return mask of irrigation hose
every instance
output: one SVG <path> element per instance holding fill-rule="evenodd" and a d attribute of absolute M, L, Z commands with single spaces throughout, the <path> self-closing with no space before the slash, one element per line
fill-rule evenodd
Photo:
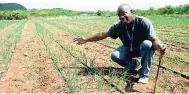
<path fill-rule="evenodd" d="M 79 59 L 67 50 L 56 40 L 53 38 L 52 38 L 59 46 L 60 44 L 60 47 L 64 49 L 66 51 L 73 57 L 75 58 L 82 64 L 90 70 L 96 74 L 100 77 L 107 83 L 112 87 L 122 94 L 124 94 L 124 91 L 118 88 L 117 86 L 110 82 L 106 79 L 99 73 L 94 69 L 90 67 Z"/>

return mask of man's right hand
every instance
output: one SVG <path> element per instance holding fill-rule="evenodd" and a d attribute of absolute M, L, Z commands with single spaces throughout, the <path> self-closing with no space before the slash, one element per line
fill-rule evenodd
<path fill-rule="evenodd" d="M 84 44 L 88 41 L 84 38 L 82 37 L 76 37 L 78 38 L 74 38 L 73 40 L 75 43 L 76 41 L 78 45 L 79 44 L 80 46 L 80 44 Z"/>

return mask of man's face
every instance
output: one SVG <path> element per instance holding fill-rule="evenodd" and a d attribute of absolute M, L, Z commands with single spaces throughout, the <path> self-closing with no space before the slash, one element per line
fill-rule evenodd
<path fill-rule="evenodd" d="M 132 15 L 131 10 L 127 9 L 120 9 L 118 12 L 118 14 L 119 18 L 122 23 L 131 23 L 133 19 L 133 13 Z"/>

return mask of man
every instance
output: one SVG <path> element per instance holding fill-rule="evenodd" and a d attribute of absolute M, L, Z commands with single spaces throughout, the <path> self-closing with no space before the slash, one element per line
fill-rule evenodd
<path fill-rule="evenodd" d="M 164 54 L 166 49 L 166 45 L 161 43 L 156 34 L 153 27 L 152 23 L 147 18 L 140 16 L 134 15 L 133 11 L 129 5 L 127 4 L 121 4 L 118 8 L 117 12 L 119 17 L 120 21 L 111 26 L 109 30 L 105 32 L 101 32 L 89 37 L 85 38 L 80 37 L 76 38 L 74 38 L 74 41 L 77 41 L 77 44 L 83 44 L 87 42 L 98 41 L 104 39 L 108 37 L 115 39 L 119 37 L 123 44 L 123 45 L 119 47 L 112 53 L 111 58 L 114 62 L 116 62 L 120 65 L 129 69 L 130 70 L 136 70 L 140 76 L 138 82 L 143 83 L 148 83 L 148 79 L 153 57 L 156 49 L 160 51 L 161 54 Z M 141 66 L 137 59 L 133 59 L 136 57 L 142 57 L 141 60 Z"/>

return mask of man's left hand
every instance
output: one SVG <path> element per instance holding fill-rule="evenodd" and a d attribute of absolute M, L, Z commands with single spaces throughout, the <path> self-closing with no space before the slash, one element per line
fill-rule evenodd
<path fill-rule="evenodd" d="M 166 50 L 167 46 L 166 44 L 163 44 L 161 45 L 159 50 L 162 55 L 164 55 Z"/>

